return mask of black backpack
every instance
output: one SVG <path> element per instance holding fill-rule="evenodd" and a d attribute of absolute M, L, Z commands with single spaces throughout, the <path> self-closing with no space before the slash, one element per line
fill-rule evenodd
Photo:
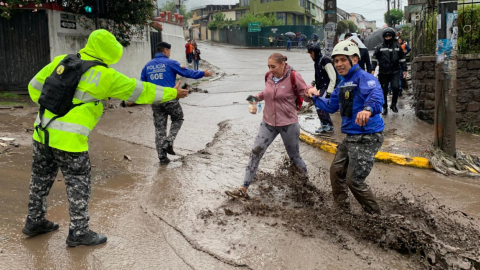
<path fill-rule="evenodd" d="M 80 54 L 69 54 L 59 63 L 50 76 L 46 78 L 41 94 L 38 101 L 40 105 L 39 115 L 40 123 L 36 126 L 37 134 L 39 129 L 44 131 L 46 149 L 49 149 L 49 135 L 46 129 L 52 121 L 67 114 L 71 109 L 85 103 L 73 104 L 73 98 L 78 85 L 83 74 L 85 72 L 92 67 L 98 65 L 109 67 L 105 64 L 98 61 L 86 61 L 80 59 Z M 43 115 L 46 109 L 55 114 L 57 114 L 46 125 L 42 126 Z"/>

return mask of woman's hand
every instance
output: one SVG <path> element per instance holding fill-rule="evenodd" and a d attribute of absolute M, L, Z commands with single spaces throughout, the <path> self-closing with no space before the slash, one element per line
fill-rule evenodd
<path fill-rule="evenodd" d="M 320 95 L 317 89 L 313 87 L 309 89 L 308 89 L 307 94 L 311 99 L 313 95 L 319 96 Z"/>

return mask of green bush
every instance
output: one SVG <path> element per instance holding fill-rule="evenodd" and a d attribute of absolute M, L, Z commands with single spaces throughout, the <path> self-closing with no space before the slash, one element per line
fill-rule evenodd
<path fill-rule="evenodd" d="M 258 14 L 254 15 L 253 13 L 249 12 L 247 12 L 242 19 L 241 17 L 239 21 L 239 26 L 242 28 L 246 29 L 248 28 L 248 24 L 254 22 L 260 22 L 260 26 L 262 27 L 273 26 L 279 26 L 283 24 L 282 21 L 276 19 L 276 13 L 271 13 L 267 15 L 262 14 Z"/>

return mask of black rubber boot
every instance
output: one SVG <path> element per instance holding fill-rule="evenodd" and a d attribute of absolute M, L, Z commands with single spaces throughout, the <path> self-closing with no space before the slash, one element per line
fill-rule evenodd
<path fill-rule="evenodd" d="M 72 230 L 70 230 L 67 238 L 66 243 L 69 247 L 74 247 L 82 245 L 91 246 L 99 245 L 104 243 L 107 241 L 107 237 L 104 235 L 96 233 L 90 230 L 85 234 L 83 235 L 78 236 L 74 236 L 74 234 Z"/>
<path fill-rule="evenodd" d="M 165 147 L 166 152 L 171 155 L 176 155 L 176 154 L 173 149 L 173 147 L 174 146 L 170 145 L 166 148 Z"/>
<path fill-rule="evenodd" d="M 166 158 L 160 159 L 160 165 L 166 165 L 170 163 L 170 160 L 167 156 Z"/>
<path fill-rule="evenodd" d="M 387 115 L 388 113 L 388 107 L 387 106 L 383 106 L 383 110 L 382 115 Z"/>
<path fill-rule="evenodd" d="M 390 107 L 390 108 L 394 113 L 398 113 L 398 109 L 395 104 L 392 104 Z"/>
<path fill-rule="evenodd" d="M 33 221 L 28 217 L 27 216 L 26 223 L 26 224 L 22 231 L 24 234 L 31 237 L 40 234 L 42 234 L 54 231 L 58 229 L 59 228 L 59 224 L 46 220 L 48 219 L 43 219 L 39 221 L 35 222 Z"/>

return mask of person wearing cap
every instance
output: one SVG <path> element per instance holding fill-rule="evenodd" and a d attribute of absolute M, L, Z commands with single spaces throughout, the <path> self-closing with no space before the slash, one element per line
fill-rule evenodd
<path fill-rule="evenodd" d="M 37 117 L 34 125 L 41 129 L 36 128 L 33 137 L 33 157 L 27 219 L 22 232 L 29 237 L 54 231 L 59 228 L 59 224 L 46 219 L 47 209 L 47 198 L 60 168 L 64 177 L 69 207 L 70 222 L 66 241 L 67 245 L 73 247 L 81 245 L 93 246 L 105 243 L 108 238 L 104 235 L 92 231 L 89 226 L 89 199 L 92 191 L 91 184 L 91 165 L 89 157 L 89 135 L 100 119 L 107 101 L 110 97 L 141 104 L 163 103 L 188 96 L 188 90 L 180 89 L 180 82 L 167 87 L 163 87 L 128 77 L 109 66 L 116 63 L 121 59 L 123 52 L 123 47 L 110 32 L 102 29 L 91 33 L 85 46 L 77 54 L 82 61 L 97 61 L 103 64 L 94 66 L 84 72 L 77 86 L 72 102 L 74 106 L 64 115 L 60 117 L 47 109 Z M 28 91 L 32 101 L 38 104 L 42 92 L 48 92 L 49 86 L 52 81 L 51 73 L 60 74 L 64 72 L 63 61 L 68 55 L 58 55 L 34 76 L 28 86 Z M 42 120 L 50 122 L 46 128 L 42 128 Z"/>
<path fill-rule="evenodd" d="M 201 71 L 188 69 L 182 66 L 177 61 L 170 59 L 171 51 L 171 45 L 166 42 L 161 42 L 156 45 L 156 52 L 155 57 L 146 64 L 141 73 L 141 80 L 166 87 L 170 87 L 175 84 L 177 74 L 186 78 L 199 79 L 203 77 L 208 77 L 214 74 L 207 69 Z M 152 108 L 155 128 L 155 137 L 156 147 L 160 164 L 165 165 L 171 161 L 167 156 L 167 154 L 175 155 L 173 148 L 174 141 L 183 123 L 183 112 L 179 102 L 176 98 L 175 100 L 160 104 L 152 104 Z M 169 115 L 172 121 L 169 134 L 167 136 L 167 124 L 168 117 Z"/>
<path fill-rule="evenodd" d="M 340 110 L 342 124 L 341 131 L 347 135 L 337 148 L 337 152 L 330 168 L 330 178 L 335 202 L 341 209 L 349 211 L 350 205 L 348 194 L 348 187 L 365 212 L 381 214 L 381 210 L 370 188 L 365 182 L 374 164 L 374 156 L 380 148 L 384 140 L 383 132 L 384 128 L 384 123 L 380 114 L 382 110 L 383 100 L 383 94 L 377 79 L 372 75 L 362 70 L 358 65 L 360 54 L 358 46 L 349 41 L 342 41 L 335 46 L 332 54 L 334 65 L 340 75 L 344 78 L 336 88 L 329 99 L 320 96 L 317 88 L 309 88 L 308 93 L 317 107 L 329 113 L 333 113 Z"/>
<path fill-rule="evenodd" d="M 382 87 L 384 95 L 383 115 L 388 114 L 388 105 L 387 96 L 389 85 L 390 84 L 393 94 L 390 108 L 394 113 L 398 113 L 397 102 L 399 94 L 399 75 L 400 69 L 403 70 L 402 78 L 406 78 L 407 68 L 405 55 L 401 47 L 395 39 L 395 31 L 391 28 L 385 28 L 382 35 L 384 40 L 384 42 L 376 46 L 372 59 L 372 73 L 373 75 L 378 64 L 379 68 L 378 78 Z"/>

